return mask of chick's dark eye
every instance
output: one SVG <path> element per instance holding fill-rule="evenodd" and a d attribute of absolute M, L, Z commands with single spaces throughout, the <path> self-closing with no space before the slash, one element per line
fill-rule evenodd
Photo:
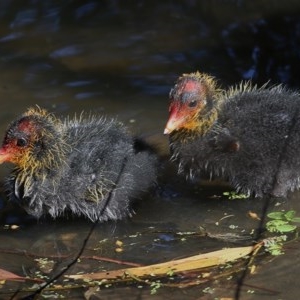
<path fill-rule="evenodd" d="M 24 138 L 18 138 L 16 142 L 16 145 L 19 147 L 23 147 L 27 145 L 27 140 Z"/>
<path fill-rule="evenodd" d="M 193 100 L 189 102 L 188 106 L 192 108 L 195 107 L 196 107 L 197 103 L 197 101 L 195 100 Z"/>

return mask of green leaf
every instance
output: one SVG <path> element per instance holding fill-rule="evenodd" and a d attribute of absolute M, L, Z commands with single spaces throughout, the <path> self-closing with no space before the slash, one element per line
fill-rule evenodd
<path fill-rule="evenodd" d="M 283 232 L 277 228 L 279 228 L 285 226 L 289 225 L 288 224 L 288 222 L 286 221 L 275 219 L 270 221 L 269 220 L 266 224 L 266 227 L 268 231 L 273 232 Z"/>
<path fill-rule="evenodd" d="M 287 221 L 275 219 L 273 220 L 271 220 L 266 223 L 274 226 L 279 226 L 287 224 L 289 224 L 289 222 Z"/>
<path fill-rule="evenodd" d="M 284 216 L 285 218 L 290 221 L 295 217 L 296 213 L 296 211 L 292 210 L 289 211 L 284 214 Z"/>
<path fill-rule="evenodd" d="M 279 220 L 283 219 L 285 214 L 282 212 L 270 212 L 272 213 L 268 213 L 267 216 L 272 219 L 276 219 Z"/>
<path fill-rule="evenodd" d="M 269 252 L 274 256 L 282 255 L 283 254 L 282 245 L 277 245 L 273 247 L 270 247 L 269 249 L 265 249 Z"/>
<path fill-rule="evenodd" d="M 277 230 L 282 233 L 285 232 L 290 232 L 294 231 L 297 227 L 298 226 L 287 224 L 283 225 L 281 225 L 277 226 Z"/>
<path fill-rule="evenodd" d="M 296 217 L 291 220 L 293 222 L 300 222 L 300 217 Z"/>
<path fill-rule="evenodd" d="M 241 199 L 245 199 L 249 197 L 248 196 L 244 194 L 239 194 L 233 191 L 231 192 L 223 192 L 223 195 L 227 197 L 228 197 L 229 200 Z"/>
<path fill-rule="evenodd" d="M 267 221 L 266 226 L 268 231 L 273 232 L 278 232 L 277 228 L 278 224 L 278 222 L 283 222 L 280 220 L 273 220 L 268 222 Z M 284 224 L 280 223 L 282 224 L 279 223 L 279 227 L 281 225 L 287 224 L 287 222 L 282 223 Z"/>

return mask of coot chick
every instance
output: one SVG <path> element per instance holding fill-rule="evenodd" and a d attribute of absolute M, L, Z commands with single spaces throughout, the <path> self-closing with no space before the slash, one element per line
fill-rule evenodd
<path fill-rule="evenodd" d="M 219 89 L 214 78 L 206 74 L 198 73 L 184 74 L 177 81 L 170 94 L 169 118 L 164 133 L 169 134 L 172 159 L 178 163 L 178 172 L 186 174 L 191 177 L 205 175 L 226 179 L 239 192 L 258 197 L 266 195 L 285 197 L 288 191 L 292 191 L 300 187 L 300 98 L 299 93 L 290 91 L 281 85 L 275 86 L 269 88 L 265 86 L 259 88 L 251 86 L 250 82 L 243 83 L 226 91 Z"/>
<path fill-rule="evenodd" d="M 0 152 L 0 163 L 11 162 L 16 166 L 8 180 L 7 185 L 10 199 L 20 202 L 28 213 L 38 218 L 48 212 L 53 218 L 63 215 L 65 211 L 70 211 L 75 215 L 82 215 L 93 221 L 117 220 L 132 214 L 130 206 L 131 199 L 138 197 L 141 192 L 145 191 L 152 185 L 156 178 L 156 156 L 144 142 L 130 136 L 122 124 L 114 120 L 106 120 L 102 117 L 80 115 L 78 118 L 61 120 L 45 110 L 38 108 L 31 108 L 8 126 Z"/>

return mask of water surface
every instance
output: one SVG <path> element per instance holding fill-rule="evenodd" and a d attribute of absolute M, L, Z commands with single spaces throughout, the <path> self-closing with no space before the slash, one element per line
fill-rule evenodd
<path fill-rule="evenodd" d="M 30 106 L 37 105 L 49 109 L 61 117 L 86 111 L 120 119 L 135 133 L 142 135 L 157 146 L 161 155 L 168 156 L 168 139 L 162 134 L 168 113 L 168 92 L 179 74 L 198 70 L 212 74 L 225 86 L 252 79 L 258 86 L 268 81 L 272 84 L 282 83 L 293 89 L 300 88 L 300 6 L 297 1 L 186 1 L 182 3 L 154 1 L 125 2 L 121 1 L 0 1 L 0 131 L 3 135 L 8 123 Z M 135 205 L 135 215 L 129 220 L 99 224 L 88 242 L 84 256 L 96 255 L 143 264 L 155 263 L 229 247 L 249 245 L 260 222 L 247 216 L 249 211 L 261 214 L 266 199 L 251 199 L 229 200 L 221 195 L 226 186 L 191 184 L 177 176 L 173 167 L 161 173 L 158 190 Z M 2 219 L 0 268 L 24 276 L 53 276 L 79 252 L 92 224 L 85 220 L 63 219 L 54 221 L 50 219 L 33 220 L 6 202 L 2 191 Z M 295 239 L 286 246 L 285 255 L 274 257 L 266 254 L 259 257 L 254 274 L 246 276 L 242 290 L 242 299 L 296 299 L 299 293 L 297 273 L 300 254 L 299 240 Z M 215 299 L 234 297 L 241 272 L 225 277 L 187 288 L 160 287 L 155 295 L 151 295 L 151 289 L 147 284 L 115 285 L 98 291 L 82 288 L 51 292 L 53 300 L 61 295 L 71 299 L 84 299 L 88 290 L 97 299 Z M 116 264 L 84 258 L 70 270 L 69 274 L 119 268 Z M 295 192 L 287 199 L 270 202 L 269 210 L 295 210 L 300 213 L 299 192 Z M 23 283 L 7 282 L 0 290 L 0 298 L 7 299 L 18 289 L 24 287 Z M 56 266 L 48 273 L 34 260 L 41 257 L 53 257 Z M 1 185 L 11 166 L 5 165 L 0 168 Z M 177 236 L 177 232 L 199 232 L 183 240 Z M 123 252 L 115 252 L 117 239 L 124 242 Z M 5 224 L 19 224 L 19 230 L 5 229 Z M 216 269 L 216 274 L 222 274 L 222 270 Z"/>

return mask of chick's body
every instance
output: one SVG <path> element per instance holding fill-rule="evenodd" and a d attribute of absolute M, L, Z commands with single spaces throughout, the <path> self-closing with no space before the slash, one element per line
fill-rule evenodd
<path fill-rule="evenodd" d="M 257 89 L 245 84 L 226 92 L 218 90 L 207 81 L 206 75 L 199 73 L 192 73 L 181 78 L 171 93 L 171 106 L 180 98 L 182 107 L 176 106 L 177 115 L 171 109 L 170 118 L 166 128 L 167 133 L 170 133 L 170 145 L 173 157 L 179 164 L 179 171 L 193 176 L 198 175 L 208 174 L 212 177 L 220 177 L 226 179 L 239 191 L 249 195 L 262 196 L 266 194 L 277 196 L 286 196 L 287 192 L 300 187 L 300 97 L 298 93 L 292 92 L 280 86 Z M 190 121 L 187 114 L 192 115 L 195 108 L 195 112 Z M 194 122 L 196 126 L 186 126 L 190 122 Z M 194 100 L 198 104 L 189 105 Z M 186 110 L 180 114 L 181 110 Z"/>
<path fill-rule="evenodd" d="M 66 209 L 76 215 L 83 215 L 95 222 L 98 218 L 102 221 L 110 219 L 114 220 L 123 218 L 131 213 L 130 200 L 149 188 L 156 178 L 156 156 L 148 150 L 135 146 L 139 142 L 133 139 L 122 125 L 115 120 L 107 121 L 102 118 L 98 119 L 92 116 L 69 120 L 62 122 L 43 110 L 31 109 L 19 119 L 12 124 L 8 130 L 0 154 L 11 156 L 11 152 L 20 152 L 18 145 L 21 139 L 25 139 L 23 148 L 27 148 L 19 160 L 5 159 L 17 164 L 8 181 L 8 187 L 10 198 L 19 201 L 32 216 L 39 217 L 45 213 L 49 213 L 53 218 L 62 215 Z"/>

